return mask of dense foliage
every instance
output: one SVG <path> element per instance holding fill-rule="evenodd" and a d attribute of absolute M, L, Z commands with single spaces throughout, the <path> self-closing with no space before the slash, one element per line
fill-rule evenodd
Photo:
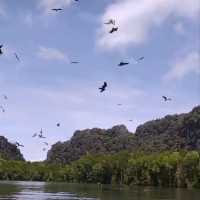
<path fill-rule="evenodd" d="M 5 137 L 1 136 L 0 137 L 0 158 L 14 160 L 22 160 L 20 161 L 24 160 L 23 156 L 20 151 L 16 146 L 16 145 L 9 142 L 8 141 Z"/>
<path fill-rule="evenodd" d="M 123 150 L 134 151 L 157 152 L 167 151 L 188 150 L 200 150 L 200 106 L 194 108 L 190 113 L 178 115 L 169 115 L 161 119 L 154 120 L 146 123 L 142 125 L 137 128 L 135 134 L 131 133 L 127 130 L 125 126 L 116 126 L 111 129 L 106 130 L 104 129 L 97 129 L 97 128 L 80 131 L 76 131 L 73 136 L 69 141 L 63 143 L 59 142 L 53 145 L 47 156 L 47 161 L 51 163 L 58 163 L 66 164 L 78 159 L 82 156 L 88 153 L 95 154 L 106 153 L 110 154 L 119 152 Z"/>
<path fill-rule="evenodd" d="M 103 129 L 93 128 L 95 129 L 88 129 L 81 131 L 76 131 L 70 141 L 64 142 L 63 143 L 59 142 L 53 145 L 47 156 L 47 161 L 51 163 L 58 163 L 67 164 L 73 161 L 77 160 L 82 156 L 87 154 L 88 152 L 92 154 L 97 154 L 101 153 L 106 154 L 110 154 L 119 152 L 123 150 L 131 150 L 135 146 L 134 141 L 134 135 L 128 131 L 124 125 L 119 125 L 107 130 Z"/>
<path fill-rule="evenodd" d="M 117 154 L 107 155 L 109 154 L 95 155 L 91 155 L 89 154 L 74 162 L 69 165 L 56 165 L 36 162 L 34 163 L 19 161 L 12 161 L 0 160 L 0 180 L 21 180 L 44 181 L 60 181 L 71 182 L 107 184 L 134 185 L 148 185 L 157 186 L 180 187 L 196 187 L 200 188 L 200 154 L 196 151 L 186 151 L 184 152 L 167 152 L 150 154 L 121 152 Z"/>

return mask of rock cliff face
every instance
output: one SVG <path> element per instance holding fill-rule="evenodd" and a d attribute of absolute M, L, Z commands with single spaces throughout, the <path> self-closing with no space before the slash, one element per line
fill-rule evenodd
<path fill-rule="evenodd" d="M 16 145 L 13 144 L 8 142 L 8 141 L 5 137 L 1 136 L 0 137 L 0 158 L 11 160 L 19 160 L 23 161 L 24 160 L 23 156 L 20 151 L 16 146 Z"/>
<path fill-rule="evenodd" d="M 137 145 L 137 149 L 153 152 L 168 150 L 177 150 L 181 149 L 190 150 L 200 150 L 200 106 L 194 108 L 190 113 L 177 115 L 169 115 L 164 118 L 148 122 L 138 127 L 136 130 L 135 136 Z"/>
<path fill-rule="evenodd" d="M 112 128 L 107 130 L 94 128 L 95 129 L 88 129 L 81 131 L 76 131 L 70 141 L 62 142 L 64 143 L 59 142 L 53 145 L 47 156 L 47 161 L 53 163 L 61 163 L 65 164 L 78 159 L 84 155 L 88 152 L 93 154 L 106 153 L 115 153 L 124 150 L 132 151 L 141 150 L 147 152 L 158 152 L 166 150 L 178 150 L 182 149 L 189 150 L 200 150 L 200 106 L 194 108 L 190 113 L 177 115 L 169 115 L 161 119 L 150 121 L 144 124 L 139 126 L 136 130 L 135 134 L 129 132 L 124 125 L 116 126 Z"/>
<path fill-rule="evenodd" d="M 55 163 L 57 162 L 66 163 L 79 159 L 82 156 L 88 153 L 94 154 L 103 153 L 115 153 L 124 150 L 130 150 L 134 144 L 134 135 L 128 131 L 126 127 L 124 125 L 120 125 L 107 130 L 95 128 L 93 129 L 88 129 L 81 131 L 76 131 L 73 136 L 69 141 L 63 143 L 59 142 L 53 145 L 47 156 L 47 161 Z"/>

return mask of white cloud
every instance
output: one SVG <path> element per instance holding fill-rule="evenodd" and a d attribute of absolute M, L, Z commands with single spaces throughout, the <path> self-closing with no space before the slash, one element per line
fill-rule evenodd
<path fill-rule="evenodd" d="M 57 49 L 52 48 L 48 48 L 40 46 L 39 49 L 38 53 L 37 53 L 39 57 L 45 60 L 52 60 L 65 61 L 69 62 L 67 61 L 69 60 L 67 55 L 63 52 Z"/>
<path fill-rule="evenodd" d="M 199 8 L 199 4 L 198 0 L 137 0 L 116 0 L 106 8 L 105 12 L 101 18 L 101 22 L 102 24 L 109 19 L 113 18 L 116 19 L 116 22 L 119 27 L 119 31 L 113 35 L 108 33 L 110 27 L 102 25 L 101 29 L 99 32 L 98 44 L 102 47 L 108 49 L 119 48 L 126 47 L 132 45 L 137 45 L 143 43 L 148 37 L 152 28 L 162 25 L 170 16 L 177 17 L 182 17 L 192 19 L 196 19 L 198 14 Z"/>
<path fill-rule="evenodd" d="M 167 73 L 164 77 L 164 80 L 177 80 L 181 79 L 190 73 L 200 74 L 200 57 L 199 53 L 194 51 L 195 52 L 191 52 L 186 55 L 183 56 L 183 57 L 176 59 L 175 64 L 174 62 L 173 66 Z"/>
<path fill-rule="evenodd" d="M 64 8 L 70 5 L 72 1 L 73 0 L 39 0 L 39 7 L 42 11 L 43 9 L 46 14 L 47 14 L 52 11 L 50 10 L 53 8 Z"/>

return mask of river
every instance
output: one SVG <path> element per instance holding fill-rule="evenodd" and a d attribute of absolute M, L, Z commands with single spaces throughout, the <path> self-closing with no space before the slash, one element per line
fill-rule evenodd
<path fill-rule="evenodd" d="M 21 200 L 79 200 L 200 200 L 200 190 L 196 189 L 174 189 L 166 188 L 144 187 L 134 187 L 130 189 L 126 188 L 121 189 L 117 187 L 103 186 L 94 185 L 78 184 L 54 183 L 30 182 L 0 182 L 0 200 L 12 200 L 16 199 Z"/>

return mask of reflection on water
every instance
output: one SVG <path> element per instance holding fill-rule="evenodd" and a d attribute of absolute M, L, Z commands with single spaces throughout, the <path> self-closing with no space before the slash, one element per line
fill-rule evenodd
<path fill-rule="evenodd" d="M 116 187 L 104 186 L 100 187 L 96 185 L 73 184 L 57 183 L 52 183 L 30 182 L 0 182 L 0 200 L 10 200 L 14 199 L 19 200 L 53 200 L 57 199 L 62 200 L 200 200 L 200 190 L 175 189 L 170 189 L 147 187 L 135 187 L 131 189 L 124 188 L 123 190 Z"/>

